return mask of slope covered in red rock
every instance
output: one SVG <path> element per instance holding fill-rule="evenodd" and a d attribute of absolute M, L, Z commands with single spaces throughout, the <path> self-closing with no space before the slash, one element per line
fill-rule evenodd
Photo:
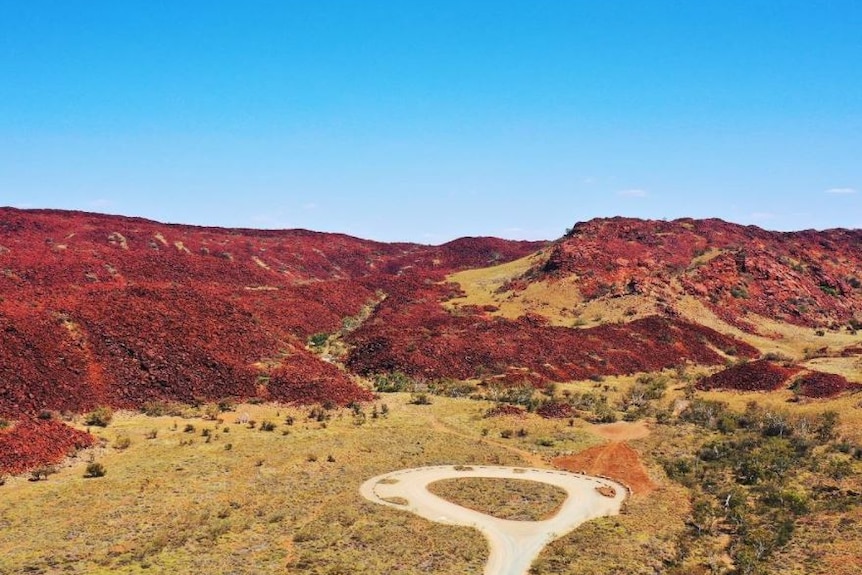
<path fill-rule="evenodd" d="M 823 398 L 832 397 L 848 391 L 855 392 L 862 391 L 862 387 L 859 384 L 850 382 L 841 375 L 816 371 L 812 371 L 803 375 L 793 382 L 792 386 L 801 395 L 805 397 L 818 398 Z"/>
<path fill-rule="evenodd" d="M 437 281 L 452 271 L 522 257 L 542 245 L 534 242 L 512 242 L 490 238 L 467 238 L 439 246 L 379 243 L 341 235 L 303 231 L 235 230 L 164 224 L 136 218 L 46 210 L 31 211 L 0 208 L 0 416 L 12 419 L 46 410 L 81 412 L 102 404 L 130 408 L 155 399 L 190 401 L 259 396 L 301 402 L 326 400 L 341 404 L 369 398 L 345 373 L 306 350 L 304 341 L 313 333 L 339 331 L 345 319 L 359 313 L 363 306 L 379 299 L 378 289 L 396 282 L 403 273 L 421 274 L 426 281 Z"/>
<path fill-rule="evenodd" d="M 579 291 L 585 299 L 642 294 L 667 299 L 682 293 L 700 298 L 722 318 L 745 327 L 744 314 L 752 313 L 779 321 L 808 326 L 826 326 L 862 323 L 862 230 L 838 230 L 791 232 L 769 232 L 753 226 L 742 226 L 717 220 L 648 221 L 625 218 L 610 218 L 577 224 L 553 248 L 546 261 L 529 272 L 527 278 L 533 281 L 550 281 L 566 277 L 576 277 Z"/>
<path fill-rule="evenodd" d="M 59 462 L 78 449 L 90 446 L 95 442 L 95 438 L 87 433 L 69 427 L 61 422 L 54 420 L 44 420 L 26 419 L 9 428 L 0 430 L 0 475 L 7 473 L 19 473 L 41 465 Z"/>
<path fill-rule="evenodd" d="M 411 375 L 429 378 L 466 378 L 505 377 L 516 371 L 522 379 L 534 382 L 585 379 L 590 376 L 621 374 L 658 370 L 687 362 L 711 365 L 722 363 L 727 357 L 720 352 L 730 352 L 745 357 L 756 357 L 759 352 L 755 348 L 712 330 L 671 317 L 652 316 L 623 324 L 608 324 L 588 329 L 576 329 L 546 325 L 542 317 L 527 315 L 515 320 L 489 316 L 480 309 L 464 308 L 448 312 L 440 303 L 457 293 L 455 286 L 448 284 L 427 284 L 415 277 L 408 290 L 395 290 L 379 307 L 374 317 L 349 336 L 348 341 L 353 347 L 346 365 L 361 374 L 400 371 Z"/>

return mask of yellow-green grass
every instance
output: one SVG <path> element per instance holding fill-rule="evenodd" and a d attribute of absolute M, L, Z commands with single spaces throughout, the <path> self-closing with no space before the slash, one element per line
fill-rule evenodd
<path fill-rule="evenodd" d="M 862 343 L 862 335 L 849 332 L 845 330 L 821 330 L 779 322 L 751 314 L 743 318 L 756 327 L 759 334 L 751 334 L 728 324 L 719 318 L 699 300 L 691 296 L 680 296 L 675 303 L 675 307 L 681 314 L 686 319 L 735 337 L 752 345 L 764 353 L 778 353 L 797 361 L 807 360 L 817 349 L 826 348 L 835 354 L 847 346 Z"/>
<path fill-rule="evenodd" d="M 590 432 L 594 427 L 580 420 L 544 420 L 534 415 L 485 418 L 490 402 L 432 397 L 432 405 L 410 405 L 410 394 L 383 394 L 376 404 L 389 406 L 389 416 L 372 418 L 370 405 L 363 424 L 348 410 L 334 411 L 326 425 L 305 419 L 309 409 L 269 405 L 240 405 L 220 422 L 188 417 L 153 417 L 119 412 L 108 427 L 91 430 L 105 440 L 105 446 L 83 453 L 46 481 L 30 482 L 26 476 L 9 478 L 0 493 L 0 573 L 259 573 L 480 573 L 486 559 L 487 547 L 478 531 L 428 522 L 409 513 L 367 503 L 357 489 L 367 478 L 398 469 L 435 464 L 545 465 L 556 454 L 580 451 L 604 440 Z M 540 559 L 541 573 L 584 573 L 604 563 L 629 573 L 647 572 L 651 562 L 671 551 L 687 512 L 687 490 L 666 481 L 658 461 L 663 447 L 679 444 L 681 450 L 690 449 L 681 427 L 654 426 L 650 437 L 631 441 L 659 488 L 648 496 L 631 498 L 623 515 L 587 524 L 554 544 Z M 834 409 L 842 414 L 840 433 L 859 441 L 859 396 L 787 404 L 788 395 L 709 393 L 699 395 L 726 401 L 739 410 L 752 398 L 765 405 L 803 413 Z M 563 384 L 556 390 L 608 390 L 612 403 L 636 378 L 632 376 Z M 103 463 L 108 474 L 101 478 L 83 478 L 89 459 Z M 682 380 L 673 379 L 663 402 L 668 405 L 683 397 Z M 113 448 L 119 437 L 130 437 L 127 449 Z M 260 430 L 263 420 L 278 424 L 272 432 Z M 257 423 L 253 429 L 236 421 L 246 416 Z M 291 427 L 284 423 L 288 414 L 295 419 Z M 508 439 L 501 436 L 506 429 L 514 432 Z"/>
<path fill-rule="evenodd" d="M 397 570 L 412 573 L 459 573 L 480 572 L 488 551 L 482 536 L 474 530 L 441 525 L 363 501 L 357 488 L 367 478 L 397 469 L 436 464 L 479 464 L 536 465 L 559 450 L 578 450 L 599 441 L 582 428 L 530 416 L 516 422 L 528 435 L 505 440 L 494 434 L 500 427 L 516 423 L 483 418 L 491 403 L 434 397 L 432 406 L 411 405 L 409 394 L 385 394 L 378 402 L 378 413 L 385 402 L 390 413 L 373 418 L 367 405 L 363 424 L 347 409 L 332 412 L 325 424 L 305 418 L 310 410 L 273 405 L 241 405 L 218 421 L 187 417 L 150 417 L 135 413 L 117 413 L 108 428 L 91 428 L 105 445 L 82 453 L 45 481 L 31 482 L 24 476 L 10 478 L 0 491 L 0 573 L 34 572 L 51 573 L 331 573 L 342 572 L 376 574 Z M 103 463 L 108 473 L 100 478 L 83 478 L 89 461 Z M 557 437 L 555 445 L 537 445 L 538 437 Z M 131 439 L 125 450 L 113 447 L 122 436 Z M 260 430 L 264 420 L 278 424 L 273 431 Z M 291 427 L 284 422 L 289 415 L 295 419 Z M 255 428 L 238 421 L 254 420 Z"/>
<path fill-rule="evenodd" d="M 518 521 L 539 521 L 547 519 L 555 514 L 567 497 L 566 491 L 554 485 L 526 480 L 473 477 L 441 480 L 430 484 L 426 487 L 431 493 L 454 503 L 497 518 Z"/>
<path fill-rule="evenodd" d="M 446 401 L 424 408 L 408 405 L 404 397 L 385 397 L 391 413 L 357 426 L 350 410 L 341 410 L 323 427 L 316 421 L 304 421 L 307 411 L 274 406 L 240 406 L 236 412 L 225 414 L 222 422 L 118 413 L 110 427 L 94 431 L 109 445 L 91 453 L 108 470 L 104 478 L 84 479 L 88 453 L 45 481 L 31 482 L 15 477 L 0 489 L 0 573 L 36 572 L 91 573 L 235 573 L 332 572 L 339 566 L 353 573 L 384 573 L 400 565 L 406 573 L 421 573 L 430 561 L 441 574 L 481 570 L 487 548 L 480 534 L 465 528 L 449 528 L 364 502 L 357 489 L 366 478 L 399 468 L 446 463 L 520 464 L 522 460 L 505 449 L 429 429 L 428 412 L 446 409 Z M 109 447 L 119 436 L 131 437 L 131 445 L 122 451 Z M 234 421 L 245 414 L 257 423 L 254 429 Z M 279 423 L 274 431 L 259 430 L 264 419 Z M 287 414 L 296 418 L 293 427 L 283 424 Z M 209 429 L 209 443 L 202 432 Z"/>

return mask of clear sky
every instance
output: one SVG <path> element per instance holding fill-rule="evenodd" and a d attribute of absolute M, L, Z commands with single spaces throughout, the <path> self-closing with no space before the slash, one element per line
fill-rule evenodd
<path fill-rule="evenodd" d="M 555 239 L 576 221 L 614 214 L 652 218 L 715 217 L 779 230 L 862 226 L 862 3 L 858 0 L 572 0 L 488 1 L 342 0 L 264 1 L 171 0 L 0 0 L 0 206 L 73 209 L 141 216 L 162 221 L 236 227 L 303 228 L 342 232 L 375 239 L 437 243 L 465 235 Z"/>

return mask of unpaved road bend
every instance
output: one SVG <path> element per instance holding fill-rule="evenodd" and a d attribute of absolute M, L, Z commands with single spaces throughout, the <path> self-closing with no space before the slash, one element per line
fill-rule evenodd
<path fill-rule="evenodd" d="M 547 544 L 593 518 L 617 514 L 627 494 L 626 487 L 611 480 L 579 474 L 545 469 L 487 466 L 435 466 L 396 471 L 368 479 L 360 488 L 361 495 L 372 502 L 407 511 L 436 522 L 474 527 L 482 532 L 489 542 L 490 554 L 483 575 L 526 575 L 533 561 Z M 452 503 L 429 492 L 425 486 L 438 480 L 472 477 L 529 480 L 555 485 L 568 492 L 568 497 L 554 516 L 544 521 L 515 521 L 500 519 Z M 610 487 L 615 494 L 611 497 L 598 492 L 598 487 Z"/>

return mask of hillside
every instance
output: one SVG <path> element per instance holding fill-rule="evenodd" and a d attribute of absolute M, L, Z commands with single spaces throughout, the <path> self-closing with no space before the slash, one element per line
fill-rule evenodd
<path fill-rule="evenodd" d="M 0 418 L 31 421 L 45 411 L 80 413 L 102 405 L 133 409 L 158 400 L 195 403 L 225 399 L 271 399 L 291 403 L 347 403 L 372 397 L 356 378 L 400 371 L 420 379 L 474 379 L 481 383 L 534 384 L 655 371 L 687 363 L 714 367 L 779 349 L 796 362 L 814 360 L 793 346 L 823 344 L 818 369 L 840 372 L 839 361 L 854 361 L 860 348 L 855 331 L 862 322 L 862 231 L 778 233 L 711 220 L 645 221 L 617 218 L 580 223 L 557 242 L 518 242 L 489 238 L 464 238 L 439 246 L 383 243 L 301 230 L 267 231 L 168 225 L 136 218 L 72 212 L 2 208 L 0 222 Z M 845 389 L 844 384 L 830 382 L 825 389 Z M 815 384 L 823 378 L 809 365 Z M 308 345 L 313 335 L 321 348 Z"/>
<path fill-rule="evenodd" d="M 432 280 L 452 271 L 519 257 L 535 250 L 539 244 L 482 238 L 464 239 L 437 247 L 372 242 L 346 236 L 302 231 L 230 230 L 159 224 L 141 219 L 68 212 L 0 210 L 0 354 L 0 415 L 37 414 L 41 409 L 82 411 L 103 403 L 130 408 L 152 399 L 195 400 L 256 396 L 305 401 L 331 400 L 341 404 L 368 396 L 342 372 L 309 352 L 304 345 L 309 335 L 340 330 L 342 322 L 378 300 L 377 289 L 410 270 Z"/>

